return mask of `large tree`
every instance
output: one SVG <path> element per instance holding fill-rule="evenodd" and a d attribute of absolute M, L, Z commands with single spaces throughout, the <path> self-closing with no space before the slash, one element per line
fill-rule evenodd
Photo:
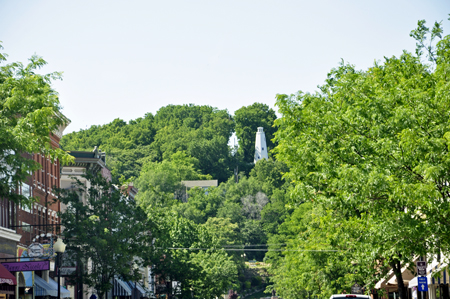
<path fill-rule="evenodd" d="M 334 212 L 329 225 L 344 226 L 347 232 L 355 233 L 355 227 L 359 226 L 358 242 L 349 242 L 346 249 L 353 252 L 356 261 L 379 273 L 391 268 L 397 278 L 400 298 L 406 298 L 401 269 L 415 257 L 440 248 L 449 253 L 447 222 L 450 198 L 450 161 L 449 157 L 450 115 L 449 75 L 450 63 L 450 37 L 447 36 L 437 43 L 436 51 L 431 47 L 427 48 L 432 65 L 422 62 L 422 57 L 405 52 L 399 57 L 385 58 L 384 63 L 377 63 L 366 71 L 356 70 L 354 66 L 343 63 L 329 73 L 326 83 L 314 94 L 299 92 L 295 95 L 277 95 L 277 104 L 283 117 L 276 121 L 279 128 L 275 137 L 279 143 L 276 156 L 290 167 L 289 176 L 296 184 L 294 195 L 298 203 L 307 200 Z M 428 31 L 433 39 L 441 36 L 442 31 L 438 22 L 430 32 L 422 20 L 413 34 L 420 48 Z M 368 279 L 365 283 L 372 285 L 376 282 Z"/>
<path fill-rule="evenodd" d="M 91 266 L 86 268 L 82 267 L 79 269 L 87 269 L 82 274 L 75 278 L 82 283 L 95 289 L 100 298 L 104 298 L 105 294 L 113 287 L 112 283 L 115 277 L 122 277 L 129 280 L 141 278 L 135 265 L 150 259 L 151 242 L 149 238 L 150 232 L 155 233 L 150 227 L 150 222 L 143 211 L 134 200 L 126 196 L 102 176 L 85 175 L 89 181 L 88 187 L 80 181 L 75 181 L 72 189 L 60 190 L 59 199 L 68 207 L 61 214 L 62 224 L 64 228 L 62 235 L 72 255 L 77 261 Z"/>
<path fill-rule="evenodd" d="M 166 209 L 155 208 L 148 211 L 148 216 L 152 218 L 156 225 L 156 236 L 153 240 L 153 246 L 160 255 L 152 255 L 155 257 L 152 270 L 158 279 L 158 284 L 166 284 L 164 292 L 171 298 L 176 294 L 176 298 L 216 298 L 225 293 L 237 280 L 237 267 L 231 256 L 218 247 L 220 241 L 205 227 L 197 224 Z M 178 282 L 178 290 L 172 289 L 172 282 Z"/>
<path fill-rule="evenodd" d="M 60 107 L 57 93 L 51 86 L 52 81 L 60 78 L 61 74 L 57 72 L 41 75 L 37 71 L 47 63 L 41 57 L 33 55 L 26 66 L 19 62 L 1 65 L 0 70 L 0 197 L 25 204 L 30 204 L 33 199 L 17 194 L 17 186 L 27 178 L 31 172 L 40 169 L 41 165 L 33 160 L 29 154 L 37 153 L 42 154 L 53 160 L 58 159 L 63 162 L 67 162 L 71 159 L 69 155 L 59 148 L 53 148 L 50 141 L 50 135 L 69 122 L 60 112 Z M 0 53 L 0 64 L 5 63 L 7 55 Z M 0 49 L 4 48 L 0 44 Z"/>

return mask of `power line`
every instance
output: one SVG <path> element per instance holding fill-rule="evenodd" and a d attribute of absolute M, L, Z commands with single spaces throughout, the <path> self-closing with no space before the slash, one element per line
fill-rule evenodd
<path fill-rule="evenodd" d="M 280 251 L 301 252 L 338 252 L 342 250 L 328 250 L 326 249 L 322 250 L 318 250 L 296 249 L 257 249 L 245 248 L 241 249 L 231 248 L 194 248 L 172 247 L 165 248 L 159 247 L 155 248 L 157 249 L 166 250 L 185 250 L 198 251 L 203 250 L 222 251 L 266 251 L 264 252 L 271 251 Z"/>

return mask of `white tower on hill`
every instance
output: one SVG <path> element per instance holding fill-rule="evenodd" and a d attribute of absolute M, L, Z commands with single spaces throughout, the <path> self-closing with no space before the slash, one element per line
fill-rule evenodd
<path fill-rule="evenodd" d="M 255 163 L 259 160 L 263 159 L 268 159 L 268 155 L 266 141 L 265 134 L 263 130 L 263 127 L 258 127 L 257 129 L 255 145 L 255 150 L 254 163 Z"/>

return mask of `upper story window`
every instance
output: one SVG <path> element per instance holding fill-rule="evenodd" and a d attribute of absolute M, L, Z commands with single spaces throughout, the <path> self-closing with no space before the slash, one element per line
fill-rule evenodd
<path fill-rule="evenodd" d="M 21 190 L 21 194 L 27 198 L 28 200 L 32 195 L 32 187 L 25 183 L 22 183 Z M 22 205 L 22 207 L 21 207 L 23 211 L 31 213 L 31 208 L 25 204 L 26 205 Z"/>

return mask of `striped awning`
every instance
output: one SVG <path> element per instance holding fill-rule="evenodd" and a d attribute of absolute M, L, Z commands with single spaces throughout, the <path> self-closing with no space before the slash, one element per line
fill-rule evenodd
<path fill-rule="evenodd" d="M 135 282 L 137 283 L 130 281 L 128 281 L 128 283 L 129 287 L 133 290 L 135 287 L 138 290 L 141 295 L 141 297 L 145 297 L 146 293 L 147 293 L 145 289 L 139 284 L 141 283 Z"/>
<path fill-rule="evenodd" d="M 447 276 L 447 271 L 446 269 L 448 265 L 445 263 L 441 264 L 443 265 L 437 265 L 433 268 L 430 270 L 430 274 L 429 275 L 431 276 L 432 284 L 436 284 L 436 283 L 440 285 L 441 283 L 445 284 L 449 283 L 449 280 Z M 440 273 L 437 278 L 433 277 L 434 272 L 435 273 Z"/>
<path fill-rule="evenodd" d="M 70 291 L 68 290 L 64 287 L 60 285 L 59 288 L 60 288 L 61 298 L 70 298 L 71 296 Z M 58 283 L 52 279 L 49 279 L 49 285 L 57 291 L 58 285 Z"/>
<path fill-rule="evenodd" d="M 49 279 L 49 283 L 42 278 L 36 275 L 35 274 L 34 279 L 36 289 L 35 292 L 35 296 L 48 296 L 57 297 L 58 295 L 58 283 L 51 279 Z M 60 286 L 60 291 L 62 299 L 63 298 L 69 298 L 70 296 L 70 292 L 66 289 Z"/>
<path fill-rule="evenodd" d="M 131 296 L 132 294 L 131 288 L 130 288 L 128 284 L 121 280 L 117 278 L 115 278 L 114 281 L 113 292 L 113 296 Z"/>

